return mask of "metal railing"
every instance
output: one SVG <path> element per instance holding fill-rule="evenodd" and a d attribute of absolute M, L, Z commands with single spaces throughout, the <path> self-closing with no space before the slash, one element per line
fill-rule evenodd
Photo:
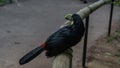
<path fill-rule="evenodd" d="M 108 35 L 109 36 L 110 36 L 111 30 L 112 19 L 113 13 L 113 7 L 114 9 L 113 5 L 114 7 L 113 3 L 110 2 L 114 2 L 114 0 L 98 0 L 100 1 L 93 3 L 95 4 L 89 5 L 89 6 L 84 8 L 77 12 L 77 14 L 79 14 L 80 15 L 82 19 L 86 18 L 85 25 L 86 29 L 84 39 L 83 51 L 82 62 L 82 67 L 85 68 L 86 68 L 86 62 L 87 48 L 87 43 L 88 35 L 89 21 L 89 15 L 95 10 L 103 5 L 107 4 L 105 3 L 111 3 L 110 16 L 109 20 Z M 53 61 L 53 68 L 72 68 L 72 49 L 69 49 L 67 50 L 63 53 L 55 57 L 55 59 Z M 70 22 L 65 22 L 68 23 Z"/>
<path fill-rule="evenodd" d="M 86 68 L 86 59 L 87 47 L 87 43 L 88 33 L 89 21 L 89 15 L 86 19 L 86 30 L 84 40 L 83 52 L 82 65 L 83 68 Z M 113 4 L 114 0 L 112 0 L 110 11 L 109 26 L 108 27 L 108 35 L 106 36 L 110 37 L 111 31 L 112 20 L 113 14 L 114 5 Z"/>

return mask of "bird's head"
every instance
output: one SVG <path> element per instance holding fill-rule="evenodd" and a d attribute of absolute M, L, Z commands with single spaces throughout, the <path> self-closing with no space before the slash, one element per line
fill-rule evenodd
<path fill-rule="evenodd" d="M 73 14 L 72 16 L 72 20 L 75 21 L 76 20 L 80 20 L 81 18 L 79 14 Z"/>
<path fill-rule="evenodd" d="M 80 20 L 80 16 L 77 14 L 67 14 L 66 16 L 65 14 L 65 19 L 69 21 L 69 23 L 66 23 L 71 25 L 75 22 L 72 21 Z"/>
<path fill-rule="evenodd" d="M 71 21 L 73 21 L 74 18 L 80 18 L 79 14 L 67 14 L 66 16 L 65 14 L 65 19 Z"/>

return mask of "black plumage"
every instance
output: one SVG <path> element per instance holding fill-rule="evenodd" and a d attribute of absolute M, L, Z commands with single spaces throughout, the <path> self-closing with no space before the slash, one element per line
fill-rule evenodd
<path fill-rule="evenodd" d="M 60 29 L 54 33 L 49 37 L 45 43 L 46 43 L 45 49 L 47 50 L 46 55 L 46 56 L 51 57 L 61 53 L 67 49 L 75 45 L 80 41 L 84 34 L 85 28 L 84 29 L 84 24 L 82 20 L 78 14 L 73 14 L 72 16 L 73 20 L 73 24 L 68 26 L 66 26 Z"/>
<path fill-rule="evenodd" d="M 67 49 L 77 44 L 82 38 L 84 34 L 85 30 L 84 24 L 81 18 L 78 14 L 74 14 L 72 15 L 73 23 L 74 24 L 66 26 L 62 28 L 61 28 L 50 36 L 49 37 L 46 41 L 47 42 L 44 42 L 41 46 L 34 49 L 21 58 L 19 62 L 21 65 L 27 63 L 33 59 L 37 56 L 43 51 L 46 50 L 46 56 L 48 57 L 52 57 L 57 55 L 63 52 Z"/>

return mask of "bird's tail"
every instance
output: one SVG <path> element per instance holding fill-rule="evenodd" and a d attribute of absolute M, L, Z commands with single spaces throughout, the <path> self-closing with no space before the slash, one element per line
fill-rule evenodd
<path fill-rule="evenodd" d="M 42 46 L 38 46 L 40 47 L 37 47 L 28 53 L 19 60 L 19 64 L 22 65 L 29 62 L 36 57 L 42 52 L 44 51 L 44 48 Z"/>

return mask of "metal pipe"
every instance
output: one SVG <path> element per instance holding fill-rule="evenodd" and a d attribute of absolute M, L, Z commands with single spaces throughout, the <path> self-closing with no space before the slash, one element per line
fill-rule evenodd
<path fill-rule="evenodd" d="M 109 24 L 108 29 L 108 37 L 110 37 L 111 31 L 112 20 L 113 14 L 114 5 L 113 4 L 114 0 L 112 0 L 110 12 Z"/>
<path fill-rule="evenodd" d="M 87 44 L 88 34 L 89 22 L 89 15 L 86 19 L 86 26 L 85 24 L 86 29 L 84 39 L 83 54 L 82 61 L 82 67 L 85 68 L 86 68 L 86 60 L 87 48 Z"/>

